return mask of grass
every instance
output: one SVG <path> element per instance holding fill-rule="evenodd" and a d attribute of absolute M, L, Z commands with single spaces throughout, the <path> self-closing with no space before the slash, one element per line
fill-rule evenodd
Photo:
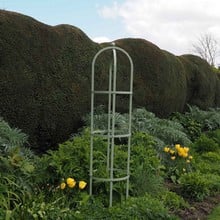
<path fill-rule="evenodd" d="M 220 219 L 220 204 L 217 206 L 216 206 L 208 217 L 207 220 L 215 220 Z"/>

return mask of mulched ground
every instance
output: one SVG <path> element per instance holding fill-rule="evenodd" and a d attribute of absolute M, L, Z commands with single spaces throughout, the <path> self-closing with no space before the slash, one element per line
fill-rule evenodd
<path fill-rule="evenodd" d="M 205 201 L 200 202 L 196 202 L 190 203 L 189 201 L 190 206 L 191 207 L 184 210 L 181 210 L 176 213 L 175 214 L 181 218 L 183 220 L 203 220 L 207 219 L 207 217 L 215 207 L 216 206 L 219 204 L 220 204 L 220 195 L 216 195 L 216 196 L 209 197 L 204 200 Z"/>
<path fill-rule="evenodd" d="M 182 210 L 176 211 L 174 214 L 180 218 L 182 220 L 206 220 L 207 218 L 207 217 L 218 204 L 220 204 L 220 194 L 215 194 L 217 195 L 210 196 L 204 199 L 204 201 L 200 202 L 194 202 L 189 200 L 185 200 L 189 203 L 190 207 Z M 178 186 L 178 185 L 171 182 L 165 182 L 166 187 L 170 190 L 178 193 L 176 194 L 180 194 L 177 192 L 179 191 Z"/>

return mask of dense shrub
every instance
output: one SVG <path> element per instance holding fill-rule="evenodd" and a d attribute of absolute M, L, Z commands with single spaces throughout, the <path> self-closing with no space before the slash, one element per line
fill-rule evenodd
<path fill-rule="evenodd" d="M 202 132 L 209 131 L 213 131 L 219 128 L 220 126 L 220 113 L 219 108 L 214 108 L 216 109 L 211 108 L 207 111 L 199 109 L 198 107 L 188 105 L 189 111 L 188 111 L 183 114 L 179 113 L 180 112 L 173 113 L 171 117 L 170 116 L 171 120 L 176 121 L 183 125 L 185 129 L 185 131 L 192 141 L 196 140 L 201 134 Z"/>
<path fill-rule="evenodd" d="M 182 175 L 180 178 L 180 183 L 179 188 L 183 197 L 188 199 L 197 201 L 201 201 L 207 196 L 210 194 L 210 188 L 209 184 L 210 184 L 209 180 L 205 176 L 198 172 L 193 172 Z"/>
<path fill-rule="evenodd" d="M 195 160 L 193 164 L 194 169 L 199 170 L 203 173 L 206 174 L 210 174 L 208 173 L 220 175 L 220 156 L 219 151 L 215 152 L 206 152 L 201 154 L 195 155 Z"/>
<path fill-rule="evenodd" d="M 148 220 L 163 219 L 177 219 L 168 214 L 168 210 L 164 208 L 163 203 L 153 197 L 146 194 L 145 196 L 136 198 L 131 198 L 129 199 L 118 208 L 117 206 L 112 208 L 110 211 L 112 220 L 113 219 L 125 219 L 123 220 L 130 219 L 150 219 Z"/>
<path fill-rule="evenodd" d="M 164 204 L 168 209 L 172 211 L 176 211 L 184 208 L 189 207 L 189 204 L 183 199 L 184 198 L 174 192 L 170 191 L 166 191 L 163 193 L 161 193 L 160 197 Z"/>
<path fill-rule="evenodd" d="M 195 121 L 200 124 L 203 132 L 209 130 L 215 130 L 219 128 L 220 126 L 220 109 L 218 108 L 211 108 L 207 110 L 203 110 L 196 106 L 192 106 L 188 105 L 189 109 L 189 112 L 186 112 L 185 115 L 189 117 L 190 117 L 190 119 Z"/>
<path fill-rule="evenodd" d="M 9 124 L 1 118 L 0 119 L 0 148 L 1 152 L 4 148 L 6 150 L 11 147 L 20 146 L 25 146 L 23 145 L 27 142 L 28 136 L 19 129 L 15 128 L 11 128 Z"/>
<path fill-rule="evenodd" d="M 212 107 L 216 105 L 216 107 L 218 107 L 220 103 L 219 94 L 218 96 L 220 87 L 217 74 L 213 72 L 212 67 L 205 61 L 199 57 L 198 56 L 187 54 L 189 55 L 183 55 L 179 57 L 183 65 L 186 72 L 185 73 L 187 84 L 186 104 L 188 104 L 198 106 L 202 109 L 207 109 L 208 107 Z"/>
<path fill-rule="evenodd" d="M 209 184 L 210 194 L 213 195 L 217 195 L 215 194 L 220 192 L 220 176 L 218 174 L 208 173 L 205 175 L 204 175 L 207 180 L 208 180 Z"/>
<path fill-rule="evenodd" d="M 180 123 L 184 128 L 186 133 L 190 139 L 190 140 L 194 141 L 196 139 L 201 135 L 202 131 L 202 124 L 199 124 L 202 122 L 197 122 L 196 119 L 192 118 L 189 114 L 182 114 L 178 112 L 174 112 L 176 113 L 173 113 L 171 117 L 170 117 L 172 121 L 176 121 Z"/>
<path fill-rule="evenodd" d="M 38 171 L 39 169 L 38 178 L 40 175 L 39 181 L 41 181 L 41 184 L 55 184 L 59 185 L 62 179 L 65 179 L 69 177 L 73 177 L 77 179 L 83 179 L 88 180 L 89 164 L 89 158 L 90 140 L 89 135 L 87 130 L 82 134 L 74 137 L 73 140 L 69 140 L 59 145 L 58 150 L 50 150 L 40 158 L 38 165 Z"/>
<path fill-rule="evenodd" d="M 8 123 L 1 119 L 0 122 L 0 185 L 0 207 L 2 219 L 9 219 L 13 211 L 17 209 L 21 204 L 27 202 L 31 197 L 33 192 L 36 185 L 32 181 L 33 174 L 35 169 L 35 160 L 36 156 L 28 149 L 24 148 L 24 144 L 27 140 L 27 136 L 18 129 L 11 128 Z"/>
<path fill-rule="evenodd" d="M 163 119 L 156 117 L 154 113 L 148 111 L 144 108 L 138 108 L 133 110 L 132 117 L 132 133 L 138 132 L 147 133 L 153 136 L 155 141 L 157 142 L 157 148 L 162 147 L 166 144 L 181 143 L 179 144 L 187 145 L 191 143 L 191 141 L 186 134 L 183 126 L 178 122 L 173 120 Z M 99 107 L 98 110 L 98 114 L 94 114 L 94 128 L 98 130 L 107 130 L 108 120 L 108 114 L 103 111 L 103 109 Z M 115 116 L 115 123 L 116 133 L 124 133 L 128 127 L 128 115 L 124 114 L 116 113 Z M 83 119 L 88 127 L 90 124 L 90 115 L 88 115 Z"/>
<path fill-rule="evenodd" d="M 157 117 L 152 113 L 143 108 L 139 109 L 135 109 L 133 113 L 133 118 L 132 122 L 133 130 L 148 133 L 153 136 L 163 141 L 163 143 L 168 144 L 178 143 L 182 144 L 187 145 L 191 143 L 190 139 L 187 136 L 182 125 L 179 123 L 171 120 L 165 119 L 161 119 Z"/>
<path fill-rule="evenodd" d="M 218 146 L 220 150 L 220 129 L 218 129 L 216 130 L 207 132 L 206 135 L 210 138 L 214 140 L 218 145 Z"/>
<path fill-rule="evenodd" d="M 177 218 L 169 214 L 167 209 L 164 206 L 162 202 L 155 198 L 147 194 L 145 196 L 139 197 L 130 197 L 125 201 L 120 204 L 114 206 L 109 209 L 104 207 L 98 200 L 90 199 L 87 204 L 83 205 L 77 212 L 78 213 L 74 215 L 76 219 L 100 219 L 113 220 L 122 219 L 126 220 L 141 219 L 145 220 L 146 219 L 151 220 L 160 219 L 168 220 L 166 219 L 173 220 Z"/>
<path fill-rule="evenodd" d="M 142 133 L 136 133 L 132 136 L 131 157 L 131 194 L 135 196 L 141 196 L 145 194 L 145 192 L 154 195 L 158 194 L 162 189 L 162 182 L 163 182 L 161 165 L 159 157 L 155 147 L 156 147 L 156 143 L 152 136 Z"/>
<path fill-rule="evenodd" d="M 217 151 L 219 148 L 217 143 L 212 139 L 207 136 L 208 135 L 203 134 L 197 139 L 196 139 L 194 143 L 190 145 L 196 152 L 200 152 L 200 153 L 204 152 Z"/>

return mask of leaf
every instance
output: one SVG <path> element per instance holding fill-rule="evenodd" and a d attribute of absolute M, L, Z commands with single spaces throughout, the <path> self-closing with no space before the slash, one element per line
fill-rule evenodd
<path fill-rule="evenodd" d="M 27 162 L 25 162 L 22 167 L 22 169 L 24 172 L 28 172 L 29 173 L 33 172 L 35 168 L 31 163 Z"/>
<path fill-rule="evenodd" d="M 171 175 L 173 176 L 170 176 L 170 180 L 171 179 L 173 183 L 176 183 L 176 179 L 177 180 L 175 175 Z"/>
<path fill-rule="evenodd" d="M 10 220 L 11 218 L 12 211 L 10 210 L 6 210 L 5 220 Z"/>

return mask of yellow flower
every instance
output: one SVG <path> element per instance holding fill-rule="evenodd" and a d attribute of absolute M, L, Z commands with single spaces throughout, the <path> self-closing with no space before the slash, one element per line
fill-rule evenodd
<path fill-rule="evenodd" d="M 186 160 L 186 163 L 190 163 L 190 160 Z"/>
<path fill-rule="evenodd" d="M 170 150 L 170 154 L 174 154 L 176 152 L 174 150 Z"/>
<path fill-rule="evenodd" d="M 76 184 L 76 182 L 74 178 L 67 178 L 67 181 L 66 179 L 67 184 L 70 188 L 74 188 Z"/>
<path fill-rule="evenodd" d="M 69 188 L 74 188 L 76 184 L 75 180 L 74 182 L 73 182 L 69 184 L 68 183 Z"/>
<path fill-rule="evenodd" d="M 63 183 L 60 184 L 60 187 L 62 190 L 65 189 L 66 185 L 67 184 L 63 182 Z"/>
<path fill-rule="evenodd" d="M 188 155 L 188 150 L 190 149 L 183 147 L 179 147 L 177 148 L 178 154 L 181 158 L 182 157 L 186 158 Z"/>
<path fill-rule="evenodd" d="M 84 181 L 79 181 L 79 189 L 84 189 L 86 186 L 88 184 Z"/>
<path fill-rule="evenodd" d="M 170 148 L 168 147 L 164 147 L 164 152 L 169 152 Z"/>
<path fill-rule="evenodd" d="M 76 181 L 72 178 L 67 178 L 66 182 L 67 182 L 68 185 L 70 185 L 74 183 Z"/>
<path fill-rule="evenodd" d="M 172 156 L 171 159 L 174 160 L 177 158 L 174 156 Z"/>
<path fill-rule="evenodd" d="M 179 147 L 177 148 L 178 154 L 179 156 L 183 156 L 184 154 L 185 153 L 183 148 Z"/>
<path fill-rule="evenodd" d="M 189 159 L 192 160 L 193 158 L 193 156 L 189 156 Z"/>
<path fill-rule="evenodd" d="M 185 147 L 183 148 L 186 153 L 188 153 L 189 149 L 188 147 Z"/>
<path fill-rule="evenodd" d="M 180 144 L 175 144 L 175 148 L 178 150 L 180 148 Z"/>
<path fill-rule="evenodd" d="M 188 155 L 188 153 L 184 152 L 182 153 L 182 157 L 186 158 Z"/>

